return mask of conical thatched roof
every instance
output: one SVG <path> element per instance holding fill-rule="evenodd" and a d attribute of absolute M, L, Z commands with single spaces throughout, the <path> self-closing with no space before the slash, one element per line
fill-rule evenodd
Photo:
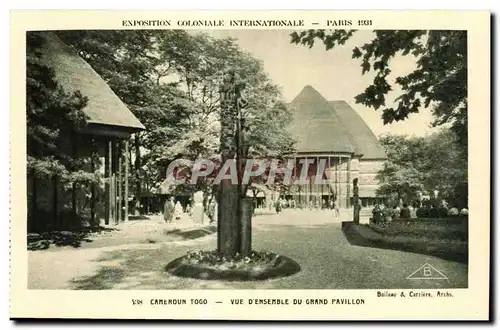
<path fill-rule="evenodd" d="M 350 140 L 349 134 L 345 130 L 339 119 L 334 113 L 328 102 L 311 86 L 306 86 L 290 104 L 294 118 L 290 130 L 297 142 L 296 148 L 298 152 L 306 153 L 309 152 L 334 152 L 353 153 L 355 149 Z"/>
<path fill-rule="evenodd" d="M 333 110 L 347 129 L 352 137 L 351 141 L 356 145 L 356 153 L 362 155 L 362 159 L 386 159 L 387 157 L 385 151 L 381 145 L 377 138 L 365 122 L 357 112 L 349 106 L 348 102 L 342 101 L 330 101 L 329 103 Z"/>
<path fill-rule="evenodd" d="M 32 33 L 37 33 L 44 38 L 45 42 L 41 49 L 43 61 L 54 70 L 57 82 L 61 85 L 66 92 L 71 93 L 79 91 L 89 99 L 87 105 L 83 110 L 88 117 L 87 122 L 90 124 L 96 124 L 117 127 L 121 127 L 128 130 L 142 130 L 146 128 L 134 115 L 93 68 L 67 45 L 60 40 L 53 32 L 29 32 Z"/>
<path fill-rule="evenodd" d="M 385 159 L 387 158 L 384 150 L 376 137 L 360 116 L 344 101 L 328 101 L 311 86 L 306 86 L 289 105 L 293 111 L 294 117 L 291 127 L 291 132 L 297 142 L 297 153 L 349 153 L 362 155 L 362 159 Z"/>

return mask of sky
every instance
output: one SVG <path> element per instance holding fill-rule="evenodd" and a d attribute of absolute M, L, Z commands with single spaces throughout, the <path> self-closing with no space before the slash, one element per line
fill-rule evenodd
<path fill-rule="evenodd" d="M 371 31 L 358 31 L 343 47 L 337 47 L 327 51 L 321 42 L 317 42 L 313 48 L 289 43 L 291 30 L 250 30 L 219 30 L 203 31 L 217 38 L 231 37 L 237 39 L 237 44 L 243 49 L 262 61 L 266 72 L 273 81 L 281 87 L 284 100 L 289 102 L 307 85 L 311 85 L 328 100 L 343 100 L 349 103 L 361 116 L 376 135 L 389 133 L 422 136 L 434 131 L 429 127 L 432 119 L 429 109 L 422 109 L 420 113 L 411 115 L 403 122 L 384 125 L 381 118 L 381 112 L 356 104 L 354 98 L 370 85 L 373 78 L 371 74 L 361 75 L 360 59 L 353 60 L 351 56 L 353 47 L 372 40 L 374 35 Z M 411 56 L 400 56 L 393 59 L 390 64 L 392 72 L 388 79 L 394 90 L 388 96 L 387 106 L 392 106 L 394 98 L 400 94 L 397 85 L 391 83 L 396 77 L 413 71 L 416 66 L 416 59 Z"/>

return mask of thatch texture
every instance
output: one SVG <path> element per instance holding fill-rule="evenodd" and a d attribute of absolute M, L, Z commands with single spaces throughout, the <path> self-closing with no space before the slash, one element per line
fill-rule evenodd
<path fill-rule="evenodd" d="M 360 155 L 362 160 L 371 159 L 378 159 L 382 160 L 387 158 L 385 153 L 377 138 L 359 115 L 344 101 L 328 101 L 311 86 L 306 86 L 289 105 L 293 111 L 294 117 L 291 127 L 291 133 L 297 141 L 297 153 L 348 153 Z"/>
<path fill-rule="evenodd" d="M 358 113 L 350 107 L 348 103 L 344 101 L 328 101 L 333 110 L 340 119 L 340 120 L 352 138 L 351 142 L 353 142 L 356 146 L 356 153 L 362 155 L 362 160 L 373 159 L 386 159 L 387 157 L 385 151 L 372 131 Z"/>
<path fill-rule="evenodd" d="M 71 93 L 79 91 L 89 99 L 87 105 L 83 110 L 87 117 L 88 124 L 106 125 L 133 131 L 146 129 L 143 125 L 111 89 L 108 85 L 94 69 L 84 60 L 73 51 L 69 46 L 65 44 L 52 32 L 27 32 L 30 33 L 37 33 L 44 38 L 45 42 L 41 50 L 44 62 L 54 70 L 57 81 L 67 93 Z"/>
<path fill-rule="evenodd" d="M 321 153 L 326 152 L 353 153 L 355 150 L 348 133 L 339 119 L 332 110 L 329 104 L 315 89 L 310 86 L 306 86 L 290 104 L 294 118 L 290 130 L 297 142 L 296 146 L 298 153 Z"/>

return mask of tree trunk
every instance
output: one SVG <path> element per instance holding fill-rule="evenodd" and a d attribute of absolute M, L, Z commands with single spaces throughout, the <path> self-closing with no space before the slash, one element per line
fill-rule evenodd
<path fill-rule="evenodd" d="M 258 194 L 256 190 L 257 189 L 252 189 L 253 197 L 253 201 L 257 201 L 257 194 Z M 255 213 L 255 208 L 256 210 L 255 204 L 252 210 L 252 215 L 256 214 Z"/>
<path fill-rule="evenodd" d="M 38 200 L 37 202 L 38 194 L 38 181 L 35 175 L 33 175 L 32 188 L 32 197 L 31 218 L 31 229 L 37 232 L 40 230 L 39 217 L 37 216 L 38 210 Z"/>
<path fill-rule="evenodd" d="M 62 228 L 59 215 L 59 210 L 58 206 L 59 202 L 58 197 L 58 176 L 54 175 L 52 180 L 53 206 L 53 223 L 56 230 L 58 230 Z"/>
<path fill-rule="evenodd" d="M 135 193 L 135 197 L 134 214 L 136 215 L 140 215 L 141 191 L 141 186 L 140 169 L 141 163 L 140 144 L 139 135 L 137 134 L 136 133 L 134 142 L 135 148 L 135 180 L 136 186 Z"/>

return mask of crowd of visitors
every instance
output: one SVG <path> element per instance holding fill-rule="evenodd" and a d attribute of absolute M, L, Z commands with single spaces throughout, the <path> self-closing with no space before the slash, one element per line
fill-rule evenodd
<path fill-rule="evenodd" d="M 324 199 L 321 202 L 317 201 L 309 201 L 309 203 L 305 202 L 298 202 L 293 199 L 279 198 L 275 202 L 271 201 L 267 202 L 264 202 L 263 208 L 275 208 L 278 213 L 285 209 L 293 209 L 316 210 L 334 210 L 338 209 L 338 204 L 335 200 L 331 199 L 330 200 Z"/>
<path fill-rule="evenodd" d="M 403 203 L 401 200 L 397 203 L 387 203 L 378 204 L 373 208 L 371 222 L 377 224 L 386 224 L 395 219 L 406 219 L 429 218 L 444 218 L 450 216 L 468 216 L 468 209 L 464 208 L 460 209 L 454 205 L 450 207 L 445 200 L 439 200 L 441 201 L 425 199 L 421 201 L 415 201 L 411 203 Z"/>

